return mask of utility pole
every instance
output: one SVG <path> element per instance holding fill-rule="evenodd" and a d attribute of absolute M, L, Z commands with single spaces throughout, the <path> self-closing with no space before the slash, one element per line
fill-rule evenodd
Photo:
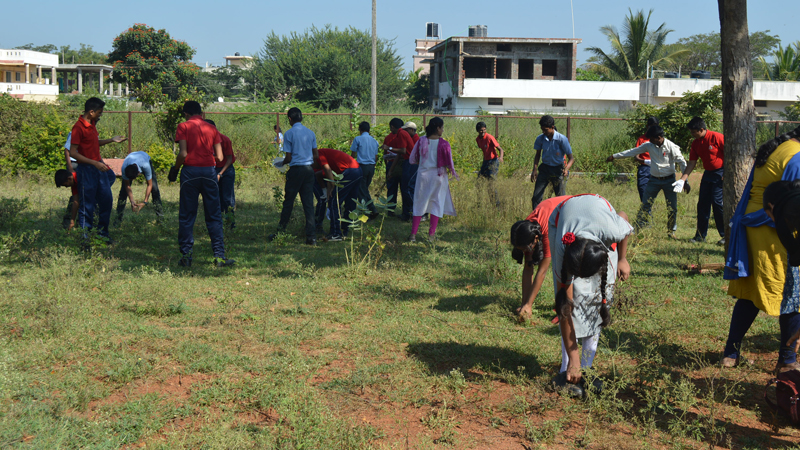
<path fill-rule="evenodd" d="M 371 80 L 371 103 L 372 125 L 375 126 L 377 122 L 377 42 L 377 35 L 376 26 L 377 22 L 376 17 L 376 0 L 372 0 L 372 51 Z"/>

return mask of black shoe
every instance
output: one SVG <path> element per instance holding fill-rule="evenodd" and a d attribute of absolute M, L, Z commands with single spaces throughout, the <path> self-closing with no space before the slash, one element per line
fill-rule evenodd
<path fill-rule="evenodd" d="M 214 263 L 216 267 L 230 267 L 234 265 L 235 265 L 236 261 L 235 260 L 222 257 L 215 257 L 214 259 Z"/>
<path fill-rule="evenodd" d="M 586 393 L 581 383 L 577 384 L 569 383 L 567 380 L 566 372 L 561 372 L 551 380 L 551 384 L 556 391 L 564 393 L 571 397 L 581 398 L 585 397 Z"/>
<path fill-rule="evenodd" d="M 690 242 L 695 243 L 701 243 L 705 242 L 705 238 L 704 238 L 701 236 L 696 236 L 690 240 Z"/>
<path fill-rule="evenodd" d="M 332 242 L 339 242 L 344 240 L 344 237 L 340 234 L 331 234 L 326 237 L 327 241 Z"/>
<path fill-rule="evenodd" d="M 192 259 L 191 256 L 187 256 L 185 255 L 178 261 L 179 266 L 186 267 L 191 267 L 192 263 Z"/>
<path fill-rule="evenodd" d="M 276 239 L 277 235 L 277 233 L 273 233 L 269 235 L 268 234 L 267 238 L 266 238 L 268 242 L 271 242 Z"/>
<path fill-rule="evenodd" d="M 307 238 L 305 242 L 306 245 L 315 246 L 316 246 L 316 239 L 314 238 Z"/>

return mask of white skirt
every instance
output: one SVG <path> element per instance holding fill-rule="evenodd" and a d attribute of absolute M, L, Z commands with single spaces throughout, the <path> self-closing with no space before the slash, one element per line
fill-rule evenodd
<path fill-rule="evenodd" d="M 427 213 L 439 217 L 445 215 L 456 216 L 456 215 L 449 188 L 448 176 L 446 172 L 439 177 L 438 168 L 418 170 L 416 179 L 413 203 L 413 216 L 421 216 Z"/>

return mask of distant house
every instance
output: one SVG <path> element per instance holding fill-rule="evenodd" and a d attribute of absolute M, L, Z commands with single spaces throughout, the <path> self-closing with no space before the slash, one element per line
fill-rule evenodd
<path fill-rule="evenodd" d="M 250 56 L 242 56 L 238 51 L 232 56 L 225 56 L 224 58 L 226 61 L 226 66 L 232 65 L 233 66 L 237 66 L 241 68 L 244 68 L 252 62 L 253 58 Z"/>
<path fill-rule="evenodd" d="M 58 55 L 28 50 L 8 49 L 0 49 L 0 92 L 28 101 L 56 101 L 59 91 L 58 86 L 50 81 L 56 79 L 56 69 L 60 63 Z M 47 79 L 41 75 L 43 70 L 51 70 L 51 78 Z"/>
<path fill-rule="evenodd" d="M 463 37 L 450 37 L 429 49 L 434 56 L 427 61 L 431 68 L 431 84 L 430 101 L 437 112 L 468 116 L 479 110 L 494 114 L 505 114 L 521 111 L 537 113 L 578 113 L 589 114 L 624 111 L 639 99 L 637 83 L 576 81 L 577 46 L 582 39 Z"/>
<path fill-rule="evenodd" d="M 657 105 L 679 99 L 687 92 L 704 92 L 713 87 L 721 84 L 720 80 L 685 78 L 660 78 L 656 79 L 641 80 L 639 90 L 639 102 Z M 756 112 L 760 117 L 779 118 L 778 113 L 783 111 L 788 106 L 800 100 L 800 83 L 796 82 L 772 81 L 753 81 L 753 96 Z"/>

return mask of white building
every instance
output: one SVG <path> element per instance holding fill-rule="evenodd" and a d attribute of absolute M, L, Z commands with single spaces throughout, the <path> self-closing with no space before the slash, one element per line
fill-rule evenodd
<path fill-rule="evenodd" d="M 51 84 L 51 80 L 56 80 L 56 69 L 60 63 L 58 55 L 27 50 L 9 49 L 0 49 L 0 92 L 27 101 L 56 101 L 59 91 L 57 84 Z M 51 70 L 51 76 L 49 80 L 41 75 L 43 70 Z"/>
<path fill-rule="evenodd" d="M 643 103 L 659 105 L 666 102 L 674 101 L 682 97 L 687 92 L 695 93 L 704 92 L 713 87 L 721 84 L 720 80 L 706 79 L 666 78 L 640 80 L 639 95 L 639 101 Z M 766 81 L 753 81 L 753 95 L 756 113 L 761 116 L 767 116 L 771 118 L 779 118 L 779 113 L 783 111 L 785 107 L 800 101 L 800 82 Z"/>

